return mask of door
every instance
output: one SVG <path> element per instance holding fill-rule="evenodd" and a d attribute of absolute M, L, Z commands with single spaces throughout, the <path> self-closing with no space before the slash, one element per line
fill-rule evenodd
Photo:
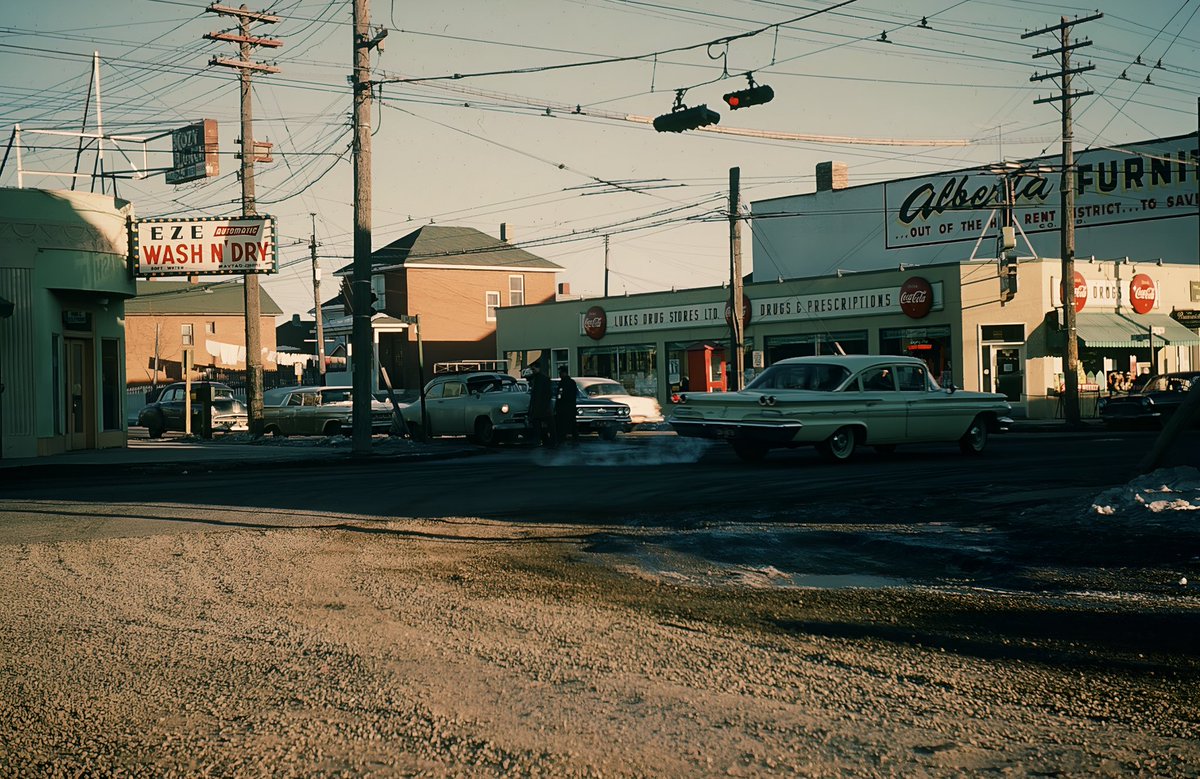
<path fill-rule="evenodd" d="M 1004 394 L 1010 402 L 1021 402 L 1024 385 L 1023 368 L 1024 364 L 1023 347 L 1019 346 L 1000 346 L 992 348 L 992 375 L 994 379 L 993 391 Z"/>
<path fill-rule="evenodd" d="M 66 353 L 66 395 L 65 399 L 66 411 L 66 449 L 71 450 L 85 449 L 93 446 L 95 424 L 94 420 L 95 398 L 94 378 L 92 374 L 92 359 L 91 342 L 87 340 L 66 338 L 64 342 Z"/>

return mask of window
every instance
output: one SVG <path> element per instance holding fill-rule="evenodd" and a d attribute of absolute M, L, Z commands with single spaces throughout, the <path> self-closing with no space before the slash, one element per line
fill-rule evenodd
<path fill-rule="evenodd" d="M 205 329 L 206 334 L 212 335 L 216 333 L 216 325 L 215 321 L 206 322 Z"/>
<path fill-rule="evenodd" d="M 194 346 L 194 337 L 193 326 L 191 323 L 181 324 L 181 344 L 185 347 L 190 347 Z"/>
<path fill-rule="evenodd" d="M 123 390 L 120 374 L 120 352 L 118 339 L 106 339 L 101 342 L 101 382 L 102 404 L 102 421 L 104 430 L 119 430 L 123 428 L 123 421 L 121 417 L 121 397 Z"/>
<path fill-rule="evenodd" d="M 926 372 L 923 366 L 901 365 L 896 367 L 897 380 L 901 391 L 926 391 L 928 384 L 926 378 Z"/>
<path fill-rule="evenodd" d="M 499 291 L 487 291 L 485 294 L 485 321 L 492 322 L 496 321 L 496 309 L 501 306 L 501 297 Z"/>
<path fill-rule="evenodd" d="M 371 291 L 373 299 L 371 306 L 376 312 L 382 312 L 385 308 L 386 277 L 383 275 L 372 275 L 371 280 Z"/>
<path fill-rule="evenodd" d="M 509 306 L 519 306 L 524 305 L 525 301 L 524 288 L 524 277 L 520 275 L 509 275 Z"/>
<path fill-rule="evenodd" d="M 442 396 L 447 398 L 452 397 L 459 397 L 465 395 L 465 384 L 461 381 L 450 381 L 442 384 L 443 390 Z"/>
<path fill-rule="evenodd" d="M 52 333 L 51 342 L 51 371 L 52 375 L 51 398 L 61 398 L 63 390 L 60 373 L 60 336 Z M 53 402 L 53 421 L 55 435 L 61 435 L 64 431 L 63 426 L 62 403 Z"/>
<path fill-rule="evenodd" d="M 892 371 L 889 367 L 879 367 L 869 369 L 861 375 L 863 388 L 866 391 L 895 391 L 896 388 Z"/>
<path fill-rule="evenodd" d="M 652 344 L 583 348 L 579 349 L 580 375 L 594 377 L 611 378 L 620 382 L 631 395 L 654 397 L 658 391 L 657 347 Z"/>

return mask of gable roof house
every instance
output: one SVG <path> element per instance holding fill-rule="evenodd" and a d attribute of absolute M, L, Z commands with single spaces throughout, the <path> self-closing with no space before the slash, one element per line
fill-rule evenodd
<path fill-rule="evenodd" d="M 185 346 L 191 349 L 192 379 L 208 376 L 221 379 L 226 372 L 246 370 L 246 341 L 244 290 L 242 284 L 225 281 L 210 283 L 193 283 L 185 281 L 137 281 L 137 296 L 126 302 L 126 380 L 128 385 L 159 384 L 183 379 L 183 355 Z M 274 370 L 277 361 L 275 319 L 283 311 L 260 284 L 260 343 L 264 350 L 262 361 L 264 372 Z"/>
<path fill-rule="evenodd" d="M 496 308 L 537 304 L 555 300 L 557 272 L 563 267 L 508 243 L 503 224 L 500 240 L 472 228 L 428 224 L 373 252 L 371 265 L 375 336 L 379 367 L 385 369 L 394 388 L 416 389 L 420 386 L 416 333 L 405 326 L 399 318 L 419 315 L 425 379 L 431 377 L 435 363 L 496 359 Z M 327 335 L 350 335 L 350 316 L 325 328 Z M 336 274 L 348 280 L 353 274 L 353 264 L 341 268 Z M 379 387 L 385 386 L 378 376 Z"/>

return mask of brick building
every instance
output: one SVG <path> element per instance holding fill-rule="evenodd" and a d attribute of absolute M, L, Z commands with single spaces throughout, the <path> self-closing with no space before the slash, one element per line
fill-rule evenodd
<path fill-rule="evenodd" d="M 137 281 L 137 297 L 125 302 L 126 382 L 132 386 L 183 380 L 183 354 L 185 343 L 192 348 L 193 380 L 208 375 L 224 379 L 229 372 L 244 371 L 246 367 L 244 293 L 242 284 L 234 282 L 194 283 L 183 281 Z M 260 341 L 264 350 L 262 363 L 265 371 L 274 370 L 276 363 L 275 318 L 283 311 L 260 285 Z"/>
<path fill-rule="evenodd" d="M 555 300 L 556 274 L 562 267 L 507 243 L 503 225 L 500 240 L 472 228 L 430 225 L 418 229 L 374 252 L 371 258 L 378 364 L 387 370 L 395 387 L 415 388 L 419 386 L 416 333 L 400 324 L 400 317 L 419 316 L 426 378 L 436 363 L 469 360 L 495 360 L 496 351 L 496 309 L 537 304 Z M 349 320 L 327 326 L 326 333 L 349 332 Z M 352 265 L 345 266 L 335 274 L 347 279 L 352 275 Z"/>

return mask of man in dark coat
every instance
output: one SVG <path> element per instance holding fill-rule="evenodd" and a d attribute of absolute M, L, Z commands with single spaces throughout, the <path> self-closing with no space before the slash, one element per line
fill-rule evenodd
<path fill-rule="evenodd" d="M 541 371 L 539 364 L 535 363 L 531 366 L 529 379 L 531 397 L 530 401 L 529 418 L 532 431 L 532 437 L 535 445 L 553 444 L 553 424 L 552 399 L 553 389 L 551 379 Z"/>
<path fill-rule="evenodd" d="M 563 365 L 559 367 L 558 391 L 554 411 L 556 440 L 560 442 L 570 435 L 573 441 L 578 441 L 578 433 L 576 421 L 578 388 L 576 383 L 569 375 L 567 366 Z"/>

